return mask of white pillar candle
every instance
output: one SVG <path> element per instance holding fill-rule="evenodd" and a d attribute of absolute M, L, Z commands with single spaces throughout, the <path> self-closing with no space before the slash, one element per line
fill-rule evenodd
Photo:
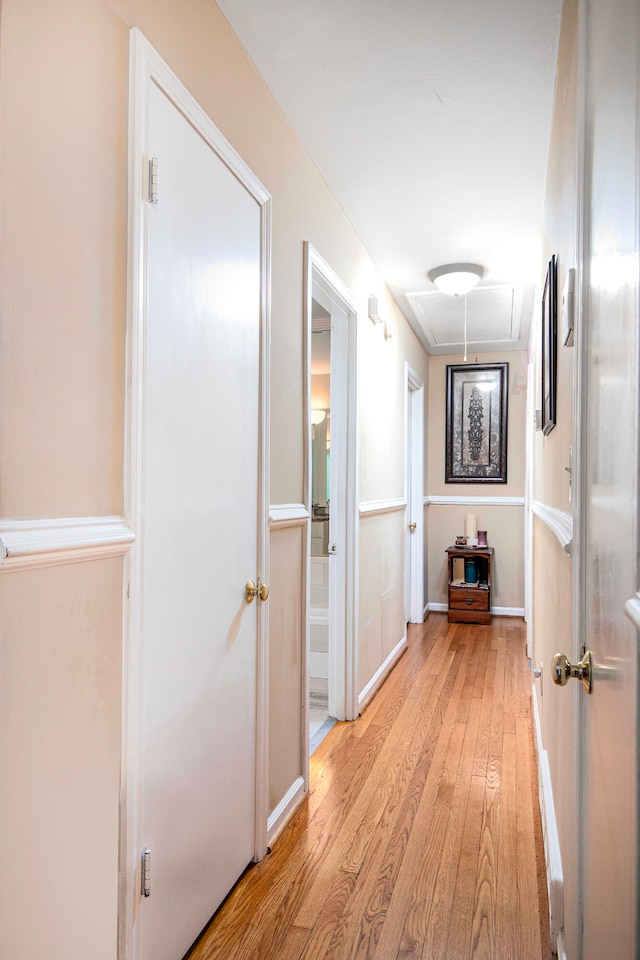
<path fill-rule="evenodd" d="M 476 515 L 471 514 L 465 516 L 464 528 L 466 539 L 477 540 L 477 519 Z"/>

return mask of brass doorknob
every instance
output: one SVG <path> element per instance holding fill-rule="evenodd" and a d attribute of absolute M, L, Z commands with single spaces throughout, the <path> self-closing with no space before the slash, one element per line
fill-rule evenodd
<path fill-rule="evenodd" d="M 408 525 L 410 531 L 413 532 L 416 530 L 417 524 L 415 521 L 414 522 L 410 522 Z"/>
<path fill-rule="evenodd" d="M 587 693 L 591 693 L 592 679 L 592 660 L 590 651 L 587 651 L 584 655 L 582 660 L 577 664 L 571 664 L 565 655 L 561 653 L 557 653 L 553 658 L 552 665 L 552 675 L 554 683 L 563 687 L 570 678 L 580 679 Z"/>
<path fill-rule="evenodd" d="M 258 597 L 262 602 L 266 601 L 269 595 L 269 590 L 268 585 L 259 581 L 257 585 L 250 579 L 245 586 L 245 599 L 248 604 L 252 603 L 255 597 Z"/>

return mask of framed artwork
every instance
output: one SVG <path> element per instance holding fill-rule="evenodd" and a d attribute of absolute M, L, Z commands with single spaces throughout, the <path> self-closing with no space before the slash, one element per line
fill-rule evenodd
<path fill-rule="evenodd" d="M 556 424 L 557 349 L 557 258 L 553 255 L 548 265 L 542 300 L 542 341 L 541 366 L 542 382 L 541 386 L 542 408 L 542 431 L 545 436 L 549 434 Z"/>
<path fill-rule="evenodd" d="M 508 362 L 499 363 L 448 365 L 447 372 L 445 483 L 507 483 L 507 471 Z"/>

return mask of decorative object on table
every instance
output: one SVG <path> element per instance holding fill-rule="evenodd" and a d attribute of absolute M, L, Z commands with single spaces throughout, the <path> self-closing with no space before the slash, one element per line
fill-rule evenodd
<path fill-rule="evenodd" d="M 460 547 L 466 546 L 467 541 L 466 536 L 458 535 L 455 540 L 455 546 Z"/>
<path fill-rule="evenodd" d="M 508 362 L 503 363 L 447 365 L 446 440 L 445 483 L 475 483 L 484 482 L 507 483 L 507 446 Z"/>
<path fill-rule="evenodd" d="M 487 530 L 478 530 L 478 547 L 487 547 Z"/>
<path fill-rule="evenodd" d="M 542 360 L 541 364 L 542 380 L 542 429 L 543 435 L 547 436 L 556 424 L 556 391 L 557 369 L 557 258 L 552 256 L 547 269 L 542 301 Z"/>
<path fill-rule="evenodd" d="M 474 557 L 465 560 L 465 583 L 468 585 L 477 583 L 478 577 L 478 568 Z"/>
<path fill-rule="evenodd" d="M 472 514 L 470 514 L 465 516 L 465 537 L 467 546 L 474 547 L 478 545 L 477 517 Z"/>

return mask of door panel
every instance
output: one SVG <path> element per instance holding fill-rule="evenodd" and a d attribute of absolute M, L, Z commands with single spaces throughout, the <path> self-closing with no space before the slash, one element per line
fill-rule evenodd
<path fill-rule="evenodd" d="M 583 553 L 585 577 L 584 640 L 594 659 L 593 692 L 581 697 L 582 726 L 582 809 L 579 813 L 583 895 L 583 959 L 600 960 L 604 957 L 629 960 L 637 956 L 637 725 L 637 634 L 624 614 L 624 604 L 637 590 L 638 352 L 638 245 L 637 4 L 613 0 L 606 4 L 582 5 L 586 35 L 586 211 L 585 304 L 582 327 L 586 403 L 584 481 Z"/>
<path fill-rule="evenodd" d="M 158 157 L 158 203 L 148 206 L 145 338 L 141 564 L 143 742 L 142 747 L 142 839 L 151 850 L 151 894 L 141 904 L 141 955 L 144 960 L 176 960 L 185 952 L 254 855 L 257 602 L 245 604 L 244 584 L 257 576 L 260 299 L 260 207 L 203 138 L 159 88 L 152 84 L 149 106 L 149 156 Z"/>

